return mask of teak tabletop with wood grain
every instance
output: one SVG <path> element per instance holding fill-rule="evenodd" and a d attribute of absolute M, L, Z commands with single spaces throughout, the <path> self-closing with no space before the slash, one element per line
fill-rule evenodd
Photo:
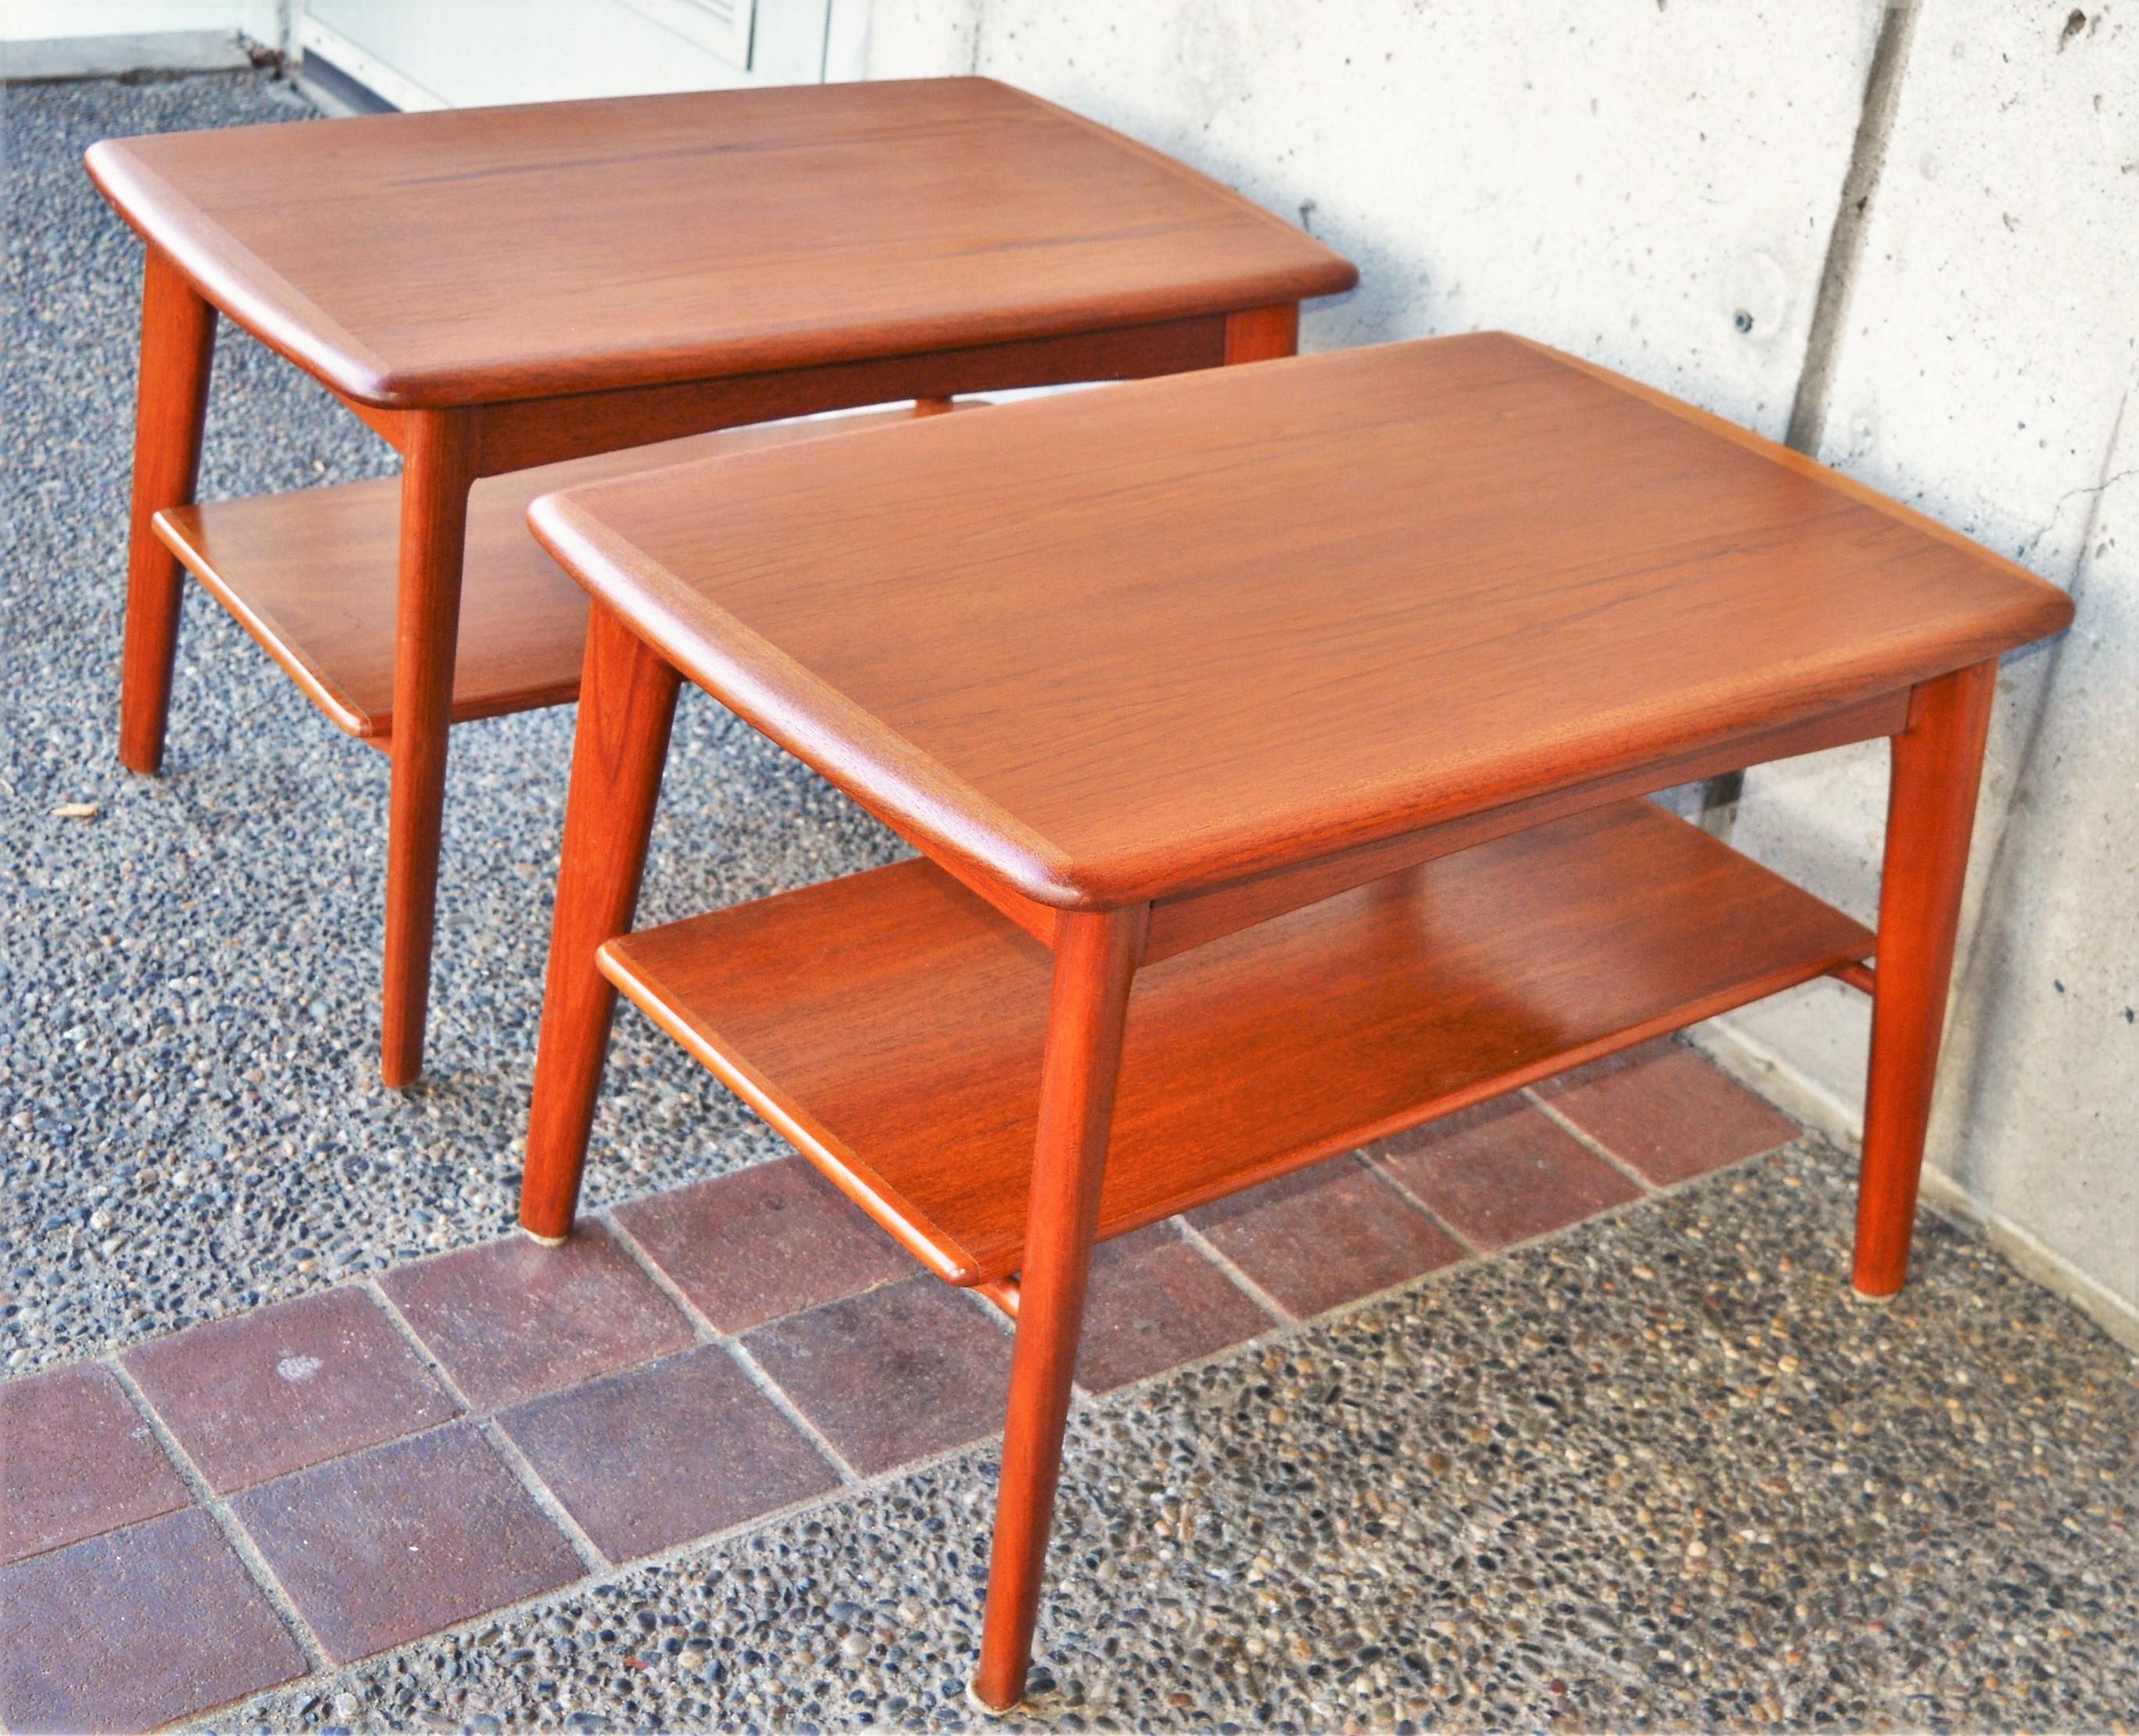
<path fill-rule="evenodd" d="M 777 418 L 908 399 L 932 410 L 958 393 L 1174 373 L 1291 353 L 1300 301 L 1350 288 L 1354 268 L 1315 241 L 1186 166 L 1045 102 L 985 79 L 955 79 L 673 95 L 232 129 L 98 143 L 87 154 L 91 175 L 148 246 L 120 753 L 138 771 L 161 766 L 184 566 L 195 574 L 339 725 L 392 753 L 383 1073 L 404 1084 L 420 1068 L 449 724 L 573 697 L 585 604 L 526 564 L 517 517 L 533 487 L 492 484 L 492 511 L 470 513 L 477 481 Z M 398 494 L 366 487 L 196 506 L 192 503 L 217 311 L 320 379 L 404 457 Z"/>
<path fill-rule="evenodd" d="M 2065 595 L 2007 561 L 1794 453 L 1601 369 L 1512 337 L 1481 334 L 1138 384 L 648 472 L 537 499 L 536 535 L 594 597 L 521 1217 L 545 1240 L 570 1229 L 614 997 L 620 987 L 943 1279 L 980 1289 L 1017 1322 L 980 1694 L 1001 1707 L 1022 1692 L 1093 1243 L 1824 973 L 1872 991 L 1875 1007 L 1853 1284 L 1874 1298 L 1901 1287 L 1997 657 L 2070 622 Z M 918 845 L 923 858 L 637 934 L 629 933 L 679 681 L 688 677 Z M 1639 796 L 1688 779 L 1882 736 L 1893 744 L 1887 853 L 1877 935 Z"/>

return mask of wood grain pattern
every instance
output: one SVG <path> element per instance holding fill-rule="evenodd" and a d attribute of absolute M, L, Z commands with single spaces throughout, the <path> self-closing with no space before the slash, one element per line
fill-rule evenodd
<path fill-rule="evenodd" d="M 747 454 L 643 483 L 627 479 L 538 500 L 530 521 L 565 564 L 706 689 L 943 858 L 1060 908 L 1106 908 L 1220 885 L 1623 773 L 1877 698 L 2063 627 L 2072 614 L 2063 594 L 1986 550 L 1920 526 L 1756 443 L 1720 433 L 1538 347 L 1488 334 L 1262 363 L 1000 408 L 986 423 L 932 418 L 835 450 Z M 895 633 L 854 633 L 854 619 L 898 622 Z"/>
<path fill-rule="evenodd" d="M 558 894 L 555 910 L 520 1207 L 521 1225 L 541 1241 L 561 1241 L 572 1226 L 607 1049 L 615 994 L 595 963 L 597 947 L 629 927 L 639 895 L 680 683 L 675 671 L 604 609 L 595 609 L 585 646 L 585 700 L 576 726 Z"/>
<path fill-rule="evenodd" d="M 1118 912 L 1065 915 L 1059 935 L 1045 1041 L 1021 1273 L 1015 1311 L 1016 1326 L 980 1664 L 973 1690 L 987 1705 L 1006 1709 L 1023 1695 L 1035 1624 L 1111 1129 L 1131 984 L 1143 945 L 1148 907 Z"/>
<path fill-rule="evenodd" d="M 480 462 L 479 434 L 465 412 L 427 410 L 413 413 L 399 490 L 392 712 L 403 726 L 392 741 L 387 849 L 381 1054 L 381 1077 L 390 1088 L 409 1086 L 420 1073 L 424 1042 L 468 497 Z"/>
<path fill-rule="evenodd" d="M 1290 356 L 1296 353 L 1300 317 L 1299 304 L 1293 302 L 1268 307 L 1244 310 L 1230 315 L 1226 323 L 1224 361 L 1228 366 Z"/>
<path fill-rule="evenodd" d="M 155 533 L 340 728 L 383 746 L 392 735 L 400 482 L 389 478 L 173 508 L 156 515 Z M 588 598 L 527 534 L 526 508 L 536 494 L 608 477 L 639 473 L 727 452 L 864 431 L 911 416 L 905 409 L 734 429 L 528 470 L 476 483 L 470 493 L 451 717 L 454 722 L 568 702 L 579 692 Z"/>
<path fill-rule="evenodd" d="M 461 404 L 752 373 L 1265 306 L 1349 288 L 1353 267 L 1288 224 L 1176 162 L 1036 99 L 986 80 L 962 79 L 722 91 L 376 117 L 306 125 L 231 129 L 100 143 L 88 153 L 89 171 L 130 223 L 173 255 L 208 298 L 281 352 L 355 399 L 397 408 Z"/>
<path fill-rule="evenodd" d="M 1247 880 L 1155 902 L 1148 930 L 1146 961 L 1151 963 L 1306 904 L 1491 839 L 1631 795 L 1647 795 L 1715 774 L 1895 734 L 1906 726 L 1910 701 L 1908 693 L 1897 692 L 1777 731 L 1764 731 L 1649 766 L 1490 810 L 1420 832 L 1358 848 Z M 1019 909 L 1005 911 L 1045 940 L 1052 933 L 1022 919 Z M 1023 911 L 1045 911 L 1048 907 L 1023 902 Z"/>
<path fill-rule="evenodd" d="M 142 306 L 140 357 L 131 498 L 127 599 L 122 659 L 120 759 L 130 770 L 152 775 L 161 768 L 182 604 L 182 578 L 176 564 L 151 531 L 159 511 L 192 499 L 197 477 L 216 326 L 215 315 L 163 256 L 151 248 L 146 263 Z"/>
<path fill-rule="evenodd" d="M 1906 1279 L 1925 1137 L 1928 1125 L 1981 769 L 1998 672 L 1992 659 L 1917 689 L 1908 727 L 1894 740 L 1882 893 L 1853 1283 L 1860 1294 L 1882 1298 L 1899 1292 Z"/>
<path fill-rule="evenodd" d="M 1651 804 L 1600 809 L 1431 863 L 1142 970 L 1133 998 L 1099 1234 L 1113 1236 L 1265 1177 L 1809 978 L 1872 950 L 1866 930 Z M 614 941 L 601 953 L 603 970 L 941 1276 L 966 1285 L 1015 1271 L 1024 1247 L 1050 966 L 1048 951 L 926 862 L 909 862 Z"/>
<path fill-rule="evenodd" d="M 1348 262 L 1248 201 L 1150 149 L 1023 94 L 979 79 L 676 95 L 201 132 L 97 144 L 86 156 L 91 176 L 147 242 L 149 261 L 121 731 L 121 757 L 143 770 L 159 763 L 182 592 L 174 550 L 338 724 L 393 754 L 382 1071 L 390 1084 L 412 1081 L 422 1055 L 449 725 L 573 697 L 586 608 L 528 546 L 517 516 L 531 492 L 675 457 L 647 452 L 475 492 L 474 482 L 750 423 L 910 399 L 933 421 L 952 396 L 1004 387 L 1131 378 L 1258 359 L 1293 347 L 1300 297 L 1343 291 L 1357 280 Z M 316 377 L 404 457 L 401 484 L 191 509 L 214 306 Z M 718 441 L 720 449 L 795 438 L 781 431 Z"/>
<path fill-rule="evenodd" d="M 1216 315 L 979 345 L 956 345 L 927 352 L 751 374 L 493 403 L 482 407 L 487 475 L 736 425 L 915 399 L 1076 383 L 1143 378 L 1221 365 L 1225 360 L 1227 316 Z"/>

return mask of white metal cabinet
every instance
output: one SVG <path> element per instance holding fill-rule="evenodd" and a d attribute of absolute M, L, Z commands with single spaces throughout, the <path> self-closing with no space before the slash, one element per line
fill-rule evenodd
<path fill-rule="evenodd" d="M 322 61 L 399 109 L 410 110 L 671 90 L 810 82 L 859 75 L 868 0 L 297 0 L 291 16 L 293 45 L 310 65 Z"/>

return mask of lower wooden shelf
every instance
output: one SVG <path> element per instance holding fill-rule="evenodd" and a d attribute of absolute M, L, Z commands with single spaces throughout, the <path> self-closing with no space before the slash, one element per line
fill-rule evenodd
<path fill-rule="evenodd" d="M 399 484 L 396 477 L 166 509 L 154 520 L 158 535 L 340 729 L 382 746 L 391 735 L 396 629 Z M 771 423 L 706 434 L 483 479 L 470 492 L 452 721 L 456 722 L 570 702 L 577 696 L 588 608 L 586 594 L 534 540 L 525 520 L 528 504 L 539 495 L 590 482 L 756 447 L 863 430 L 912 415 L 903 408 L 854 416 Z"/>
<path fill-rule="evenodd" d="M 1652 804 L 1606 807 L 1448 856 L 1152 965 L 1135 980 L 1101 1211 L 1103 1239 L 1871 956 L 1873 936 L 1860 925 Z M 913 860 L 612 941 L 600 953 L 605 974 L 940 1275 L 959 1285 L 992 1283 L 1015 1272 L 1021 1257 L 1052 963 L 1049 951 L 928 863 Z"/>

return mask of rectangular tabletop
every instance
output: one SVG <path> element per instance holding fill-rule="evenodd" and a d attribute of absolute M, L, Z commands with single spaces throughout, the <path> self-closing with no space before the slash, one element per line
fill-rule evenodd
<path fill-rule="evenodd" d="M 538 535 L 587 585 L 701 685 L 932 850 L 1044 904 L 1099 909 L 1219 884 L 1574 785 L 1910 686 L 2064 627 L 2071 604 L 2053 585 L 1796 455 L 1603 372 L 1508 335 L 1482 335 L 1364 349 L 1108 389 L 888 428 L 863 439 L 743 455 L 541 497 L 531 511 Z"/>
<path fill-rule="evenodd" d="M 1245 198 L 1157 152 L 991 80 L 951 79 L 680 94 L 229 129 L 108 141 L 90 149 L 90 173 L 125 216 L 231 317 L 352 399 L 384 407 L 437 407 L 755 373 L 1234 311 L 1337 292 L 1357 281 L 1350 263 Z"/>

